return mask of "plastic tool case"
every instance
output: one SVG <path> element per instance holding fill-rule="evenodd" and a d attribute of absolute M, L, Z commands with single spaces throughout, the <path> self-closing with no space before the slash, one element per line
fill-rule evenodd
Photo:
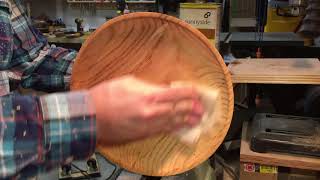
<path fill-rule="evenodd" d="M 261 153 L 272 152 L 279 152 L 299 154 L 306 155 L 316 156 L 320 157 L 320 119 L 311 118 L 305 117 L 289 116 L 285 115 L 265 114 L 257 114 L 254 118 L 250 125 L 251 135 L 251 141 L 250 146 L 251 150 L 257 152 Z"/>

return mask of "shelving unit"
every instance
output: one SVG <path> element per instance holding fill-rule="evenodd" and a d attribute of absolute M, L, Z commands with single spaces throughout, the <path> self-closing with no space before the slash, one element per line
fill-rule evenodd
<path fill-rule="evenodd" d="M 115 0 L 111 1 L 109 0 L 67 0 L 68 3 L 114 3 L 117 1 Z M 153 4 L 157 1 L 140 1 L 136 0 L 138 1 L 125 1 L 129 4 Z"/>

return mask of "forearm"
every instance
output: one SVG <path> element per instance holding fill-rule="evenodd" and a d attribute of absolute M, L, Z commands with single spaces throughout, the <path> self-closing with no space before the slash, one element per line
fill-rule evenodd
<path fill-rule="evenodd" d="M 89 156 L 95 151 L 95 119 L 94 110 L 88 95 L 84 92 L 76 92 L 78 93 L 58 94 L 54 94 L 40 97 L 28 96 L 11 95 L 0 98 L 0 115 L 1 121 L 0 130 L 0 136 L 1 140 L 0 147 L 0 161 L 2 169 L 0 172 L 0 177 L 10 177 L 24 171 L 26 168 L 30 172 L 39 172 L 38 168 L 44 169 L 56 166 L 59 164 L 76 159 L 81 159 Z"/>

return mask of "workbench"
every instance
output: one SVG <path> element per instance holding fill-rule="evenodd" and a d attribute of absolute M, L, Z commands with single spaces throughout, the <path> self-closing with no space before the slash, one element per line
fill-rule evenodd
<path fill-rule="evenodd" d="M 228 67 L 232 76 L 233 83 L 245 83 L 268 84 L 295 84 L 316 85 L 320 85 L 320 63 L 319 59 L 315 58 L 266 58 L 262 59 L 238 59 L 230 63 Z"/>
<path fill-rule="evenodd" d="M 234 55 L 239 58 L 244 57 L 254 57 L 257 47 L 262 47 L 264 56 L 271 58 L 281 57 L 292 58 L 303 58 L 320 57 L 320 47 L 312 46 L 304 46 L 305 43 L 303 38 L 299 37 L 297 34 L 290 32 L 279 32 L 275 33 L 271 32 L 267 33 L 264 33 L 264 37 L 260 43 L 259 39 L 255 32 L 233 32 L 229 33 L 220 33 L 220 50 L 221 54 L 228 54 L 228 51 L 232 51 Z M 80 50 L 81 47 L 90 34 L 91 33 L 87 33 L 86 35 L 76 38 L 57 37 L 51 36 L 47 36 L 49 44 L 54 44 L 57 46 L 78 50 Z"/>
<path fill-rule="evenodd" d="M 263 38 L 260 42 L 256 32 L 232 32 L 228 33 L 220 33 L 220 50 L 222 54 L 228 54 L 231 52 L 236 58 L 256 57 L 257 48 L 261 47 L 263 57 L 268 58 L 315 58 L 320 57 L 320 46 L 308 46 L 309 42 L 298 35 L 292 32 L 265 32 Z"/>
<path fill-rule="evenodd" d="M 47 36 L 47 39 L 49 43 L 64 44 L 83 44 L 87 38 L 88 38 L 89 34 L 88 35 L 84 35 L 80 37 L 74 38 L 61 37 L 57 37 Z"/>
<path fill-rule="evenodd" d="M 271 32 L 265 33 L 263 38 L 260 42 L 256 32 L 231 32 L 229 33 L 220 33 L 220 50 L 221 54 L 229 54 L 230 50 L 234 55 L 234 56 L 239 58 L 250 57 L 255 57 L 255 53 L 258 47 L 262 47 L 262 51 L 265 58 L 278 58 L 282 57 L 291 58 L 309 58 L 320 57 L 320 47 L 312 46 L 305 46 L 304 39 L 300 37 L 296 34 L 292 32 Z M 91 33 L 87 33 L 86 35 L 76 38 L 57 37 L 51 36 L 47 36 L 49 44 L 54 44 L 63 47 L 78 50 L 80 50 L 81 47 L 90 34 Z"/>
<path fill-rule="evenodd" d="M 251 136 L 250 129 L 247 128 L 250 119 L 244 119 L 243 121 L 240 156 L 240 180 L 252 180 L 256 179 L 263 180 L 280 180 L 300 177 L 307 178 L 314 180 L 320 178 L 316 171 L 320 171 L 320 158 L 307 156 L 279 153 L 259 153 L 253 152 L 250 148 L 250 142 Z M 318 59 L 299 59 L 243 59 L 230 65 L 229 68 L 233 77 L 233 82 L 236 84 L 289 84 L 319 84 L 320 80 L 320 71 L 319 69 L 320 63 Z M 256 97 L 254 96 L 249 91 L 248 95 L 252 97 L 253 104 Z M 309 76 L 311 79 L 308 80 Z"/>
<path fill-rule="evenodd" d="M 244 46 L 242 45 L 249 46 L 284 46 L 295 46 L 299 47 L 304 46 L 304 40 L 300 37 L 294 33 L 290 32 L 280 32 L 272 33 L 274 32 L 268 33 L 264 33 L 264 37 L 260 43 L 256 33 L 254 32 L 232 32 L 230 33 L 220 33 L 220 44 L 227 44 L 225 43 L 235 46 Z M 65 44 L 72 44 L 79 45 L 83 44 L 90 34 L 89 34 L 76 38 L 57 37 L 51 36 L 47 36 L 48 42 L 51 44 L 58 44 L 56 45 Z"/>
<path fill-rule="evenodd" d="M 260 42 L 259 38 L 257 33 L 253 32 L 231 32 L 229 33 L 221 33 L 220 38 L 220 42 L 223 43 L 227 43 L 233 46 L 260 46 L 264 47 L 269 46 L 304 46 L 304 40 L 296 34 L 292 32 L 268 32 L 264 33 L 263 38 Z"/>
<path fill-rule="evenodd" d="M 90 33 L 83 35 L 79 37 L 74 38 L 70 38 L 64 37 L 66 36 L 60 37 L 50 36 L 46 35 L 47 39 L 49 44 L 54 44 L 54 45 L 62 47 L 67 48 L 78 50 L 80 50 L 80 49 L 82 45 L 86 40 L 89 37 Z"/>

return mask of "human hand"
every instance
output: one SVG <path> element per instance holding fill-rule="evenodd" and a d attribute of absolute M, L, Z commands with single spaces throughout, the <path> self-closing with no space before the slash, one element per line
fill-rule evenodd
<path fill-rule="evenodd" d="M 156 135 L 160 133 L 164 133 L 171 132 L 183 127 L 197 125 L 202 117 L 203 109 L 198 93 L 192 88 L 171 88 L 153 85 L 147 83 L 131 77 L 124 77 L 117 79 L 102 83 L 90 89 L 89 94 L 90 94 L 96 109 L 97 127 L 97 140 L 99 145 L 109 145 L 122 144 Z"/>

